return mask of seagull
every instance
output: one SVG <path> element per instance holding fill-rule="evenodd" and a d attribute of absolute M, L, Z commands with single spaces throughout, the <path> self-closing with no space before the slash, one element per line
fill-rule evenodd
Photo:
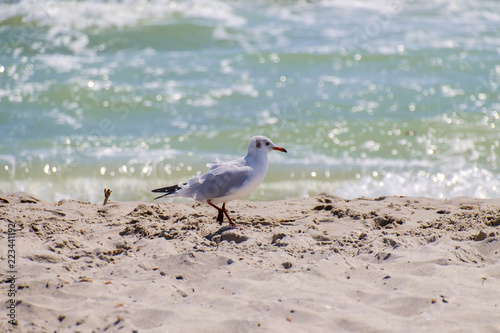
<path fill-rule="evenodd" d="M 264 136 L 255 136 L 251 138 L 247 155 L 238 159 L 227 162 L 223 162 L 216 160 L 210 164 L 208 172 L 200 176 L 200 172 L 185 183 L 165 187 L 152 190 L 155 193 L 166 193 L 155 198 L 155 200 L 166 196 L 174 196 L 189 197 L 199 202 L 208 204 L 218 210 L 217 221 L 222 225 L 224 214 L 232 227 L 237 226 L 232 221 L 225 207 L 227 202 L 245 197 L 255 190 L 262 182 L 266 174 L 268 166 L 268 159 L 267 154 L 273 150 L 279 151 L 287 153 L 286 149 L 276 146 L 271 140 Z M 219 203 L 223 203 L 221 207 L 216 206 Z"/>

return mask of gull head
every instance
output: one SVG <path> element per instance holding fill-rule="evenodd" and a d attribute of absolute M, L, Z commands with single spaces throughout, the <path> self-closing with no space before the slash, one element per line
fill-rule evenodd
<path fill-rule="evenodd" d="M 282 152 L 287 153 L 286 149 L 276 146 L 271 140 L 264 136 L 255 136 L 251 138 L 249 146 L 249 153 L 255 151 L 261 151 L 267 154 L 269 152 L 273 150 L 281 151 Z"/>

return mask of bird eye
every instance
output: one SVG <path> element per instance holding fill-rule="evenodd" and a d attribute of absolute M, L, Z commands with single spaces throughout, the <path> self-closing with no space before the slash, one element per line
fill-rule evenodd
<path fill-rule="evenodd" d="M 271 142 L 267 141 L 265 142 L 266 146 L 269 146 L 271 144 L 269 143 Z"/>

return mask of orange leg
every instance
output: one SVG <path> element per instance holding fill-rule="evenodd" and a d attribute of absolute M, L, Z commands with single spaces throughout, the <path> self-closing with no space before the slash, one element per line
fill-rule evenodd
<path fill-rule="evenodd" d="M 222 208 L 222 210 L 224 214 L 227 218 L 229 222 L 231 225 L 231 226 L 235 227 L 236 225 L 237 224 L 233 223 L 229 215 L 228 214 L 227 210 L 225 208 L 225 203 L 223 203 Z"/>
<path fill-rule="evenodd" d="M 218 207 L 209 200 L 206 202 L 213 207 L 218 210 L 217 222 L 218 222 L 222 225 L 224 214 L 232 227 L 236 226 L 237 225 L 233 223 L 225 208 L 225 203 L 223 203 L 222 208 L 220 208 Z"/>

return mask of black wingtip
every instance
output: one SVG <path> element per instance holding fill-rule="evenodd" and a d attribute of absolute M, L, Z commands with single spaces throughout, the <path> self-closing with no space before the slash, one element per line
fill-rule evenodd
<path fill-rule="evenodd" d="M 165 187 L 152 190 L 153 193 L 167 193 L 164 195 L 172 194 L 181 189 L 181 187 L 177 185 L 173 185 L 171 186 Z"/>

